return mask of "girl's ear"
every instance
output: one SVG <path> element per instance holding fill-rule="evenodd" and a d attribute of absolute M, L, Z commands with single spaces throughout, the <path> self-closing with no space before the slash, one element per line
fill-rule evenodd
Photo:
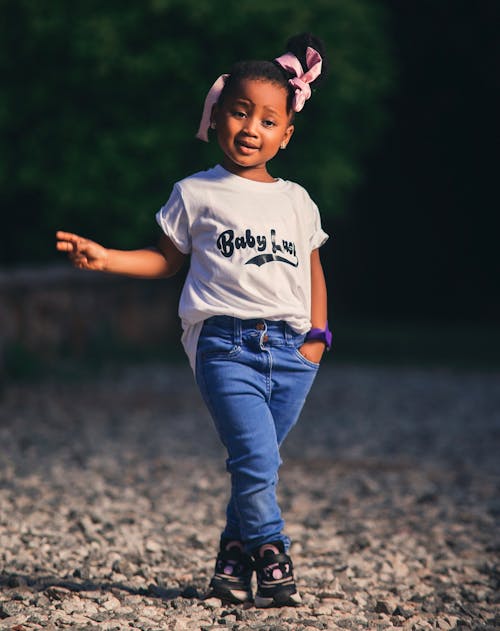
<path fill-rule="evenodd" d="M 294 125 L 289 125 L 286 130 L 283 137 L 282 141 L 280 145 L 280 149 L 285 149 L 288 144 L 289 143 L 294 131 Z"/>

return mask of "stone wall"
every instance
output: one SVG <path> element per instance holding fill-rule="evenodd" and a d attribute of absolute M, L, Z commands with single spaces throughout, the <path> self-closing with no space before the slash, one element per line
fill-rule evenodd
<path fill-rule="evenodd" d="M 0 356 L 5 367 L 6 357 L 13 352 L 21 352 L 45 362 L 65 358 L 81 359 L 93 355 L 103 357 L 116 351 L 151 352 L 168 354 L 169 349 L 179 350 L 180 325 L 177 312 L 180 285 L 178 280 L 145 280 L 79 271 L 65 265 L 31 269 L 0 270 Z"/>

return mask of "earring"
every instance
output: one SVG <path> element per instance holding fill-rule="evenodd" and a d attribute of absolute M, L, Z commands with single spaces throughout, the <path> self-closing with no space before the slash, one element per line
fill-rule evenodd
<path fill-rule="evenodd" d="M 216 128 L 216 124 L 215 121 L 212 121 L 210 124 L 210 128 L 213 130 L 217 129 Z"/>
<path fill-rule="evenodd" d="M 286 148 L 287 144 L 286 142 L 282 142 L 280 146 L 280 149 L 284 150 Z"/>

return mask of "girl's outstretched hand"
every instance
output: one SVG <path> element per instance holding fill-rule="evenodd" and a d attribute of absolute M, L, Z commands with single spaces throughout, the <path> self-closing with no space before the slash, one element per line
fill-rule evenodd
<path fill-rule="evenodd" d="M 56 234 L 57 241 L 56 248 L 60 251 L 67 252 L 69 258 L 74 266 L 78 268 L 99 271 L 105 271 L 107 266 L 108 258 L 108 250 L 101 245 L 90 240 L 69 232 L 58 231 Z"/>

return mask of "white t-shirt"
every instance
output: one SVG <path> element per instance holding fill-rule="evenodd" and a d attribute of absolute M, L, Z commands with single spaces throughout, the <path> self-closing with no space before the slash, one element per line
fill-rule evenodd
<path fill-rule="evenodd" d="M 198 339 L 204 319 L 216 315 L 227 315 L 242 319 L 257 318 L 272 320 L 285 320 L 296 332 L 305 333 L 310 329 L 311 293 L 310 254 L 327 240 L 328 235 L 322 230 L 318 208 L 301 185 L 280 179 L 271 183 L 258 182 L 232 174 L 218 164 L 213 168 L 188 177 L 175 184 L 169 200 L 156 214 L 156 220 L 165 233 L 182 253 L 191 255 L 190 266 L 180 299 L 179 312 L 183 328 L 182 342 L 194 371 Z"/>

